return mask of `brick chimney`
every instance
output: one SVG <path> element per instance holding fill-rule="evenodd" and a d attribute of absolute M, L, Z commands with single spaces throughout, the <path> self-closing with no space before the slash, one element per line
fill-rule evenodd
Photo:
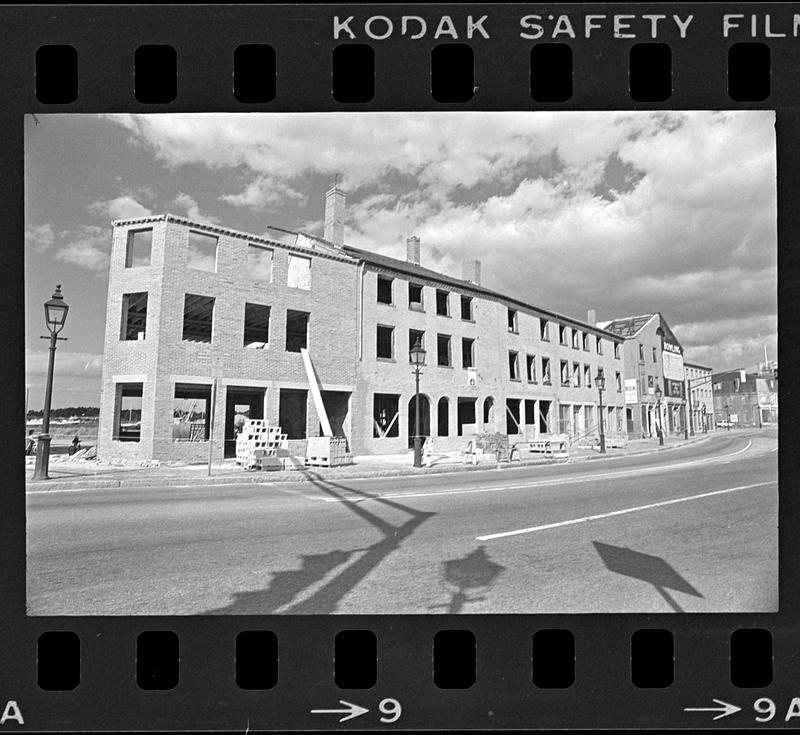
<path fill-rule="evenodd" d="M 419 265 L 420 263 L 420 238 L 417 236 L 412 236 L 407 238 L 406 242 L 407 248 L 407 262 Z"/>
<path fill-rule="evenodd" d="M 591 326 L 595 327 L 597 322 L 596 309 L 589 309 L 587 316 L 587 323 Z"/>
<path fill-rule="evenodd" d="M 338 247 L 342 247 L 344 243 L 344 222 L 346 197 L 345 192 L 338 188 L 338 182 L 326 193 L 325 204 L 325 213 L 324 238 Z"/>
<path fill-rule="evenodd" d="M 481 261 L 477 259 L 468 259 L 463 262 L 462 276 L 463 280 L 471 282 L 477 285 L 481 285 Z"/>

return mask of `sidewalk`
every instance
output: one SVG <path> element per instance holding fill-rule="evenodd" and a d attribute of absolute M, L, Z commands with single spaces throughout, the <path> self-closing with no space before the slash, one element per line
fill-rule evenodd
<path fill-rule="evenodd" d="M 710 433 L 697 435 L 687 440 L 676 437 L 667 438 L 663 447 L 654 439 L 629 440 L 627 448 L 608 448 L 606 455 L 600 455 L 597 449 L 571 447 L 569 460 L 556 460 L 533 456 L 523 458 L 519 461 L 496 463 L 489 454 L 479 465 L 464 464 L 464 459 L 450 456 L 435 458 L 429 467 L 416 468 L 412 467 L 413 457 L 411 451 L 405 454 L 356 456 L 351 465 L 331 468 L 314 467 L 283 471 L 245 471 L 232 459 L 212 464 L 209 478 L 207 464 L 172 463 L 143 467 L 135 464 L 122 466 L 105 464 L 97 461 L 51 462 L 49 469 L 50 480 L 32 481 L 33 457 L 26 458 L 26 488 L 28 492 L 58 491 L 128 487 L 141 487 L 250 484 L 255 483 L 300 482 L 321 479 L 337 480 L 393 477 L 475 471 L 600 460 L 667 450 L 693 444 L 714 436 Z"/>

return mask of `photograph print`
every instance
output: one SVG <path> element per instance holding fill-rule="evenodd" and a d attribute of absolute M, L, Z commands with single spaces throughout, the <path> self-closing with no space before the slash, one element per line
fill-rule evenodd
<path fill-rule="evenodd" d="M 744 110 L 689 112 L 484 112 L 164 114 L 41 114 L 25 116 L 26 530 L 27 614 L 32 616 L 107 615 L 769 612 L 778 610 L 777 193 L 774 112 Z"/>

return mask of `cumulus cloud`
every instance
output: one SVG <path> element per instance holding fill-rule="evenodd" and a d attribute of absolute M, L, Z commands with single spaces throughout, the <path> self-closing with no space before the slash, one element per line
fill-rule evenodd
<path fill-rule="evenodd" d="M 89 210 L 94 213 L 106 216 L 111 220 L 136 218 L 149 216 L 153 213 L 150 209 L 142 204 L 129 194 L 125 194 L 114 198 L 106 200 L 99 200 L 89 205 Z"/>
<path fill-rule="evenodd" d="M 602 319 L 661 310 L 670 324 L 686 327 L 685 342 L 715 366 L 748 353 L 760 339 L 775 339 L 769 320 L 776 318 L 777 216 L 774 114 L 768 111 L 605 113 L 357 113 L 278 115 L 118 115 L 110 117 L 169 168 L 200 164 L 210 169 L 245 172 L 244 190 L 219 197 L 232 206 L 258 211 L 277 203 L 303 203 L 300 192 L 312 175 L 330 180 L 338 172 L 349 195 L 346 240 L 354 245 L 403 258 L 406 235 L 421 236 L 423 264 L 459 276 L 464 257 L 482 258 L 485 285 L 580 319 L 593 307 Z M 706 325 L 706 334 L 691 325 Z"/>
<path fill-rule="evenodd" d="M 109 229 L 91 225 L 84 225 L 76 232 L 66 232 L 61 234 L 66 242 L 55 253 L 56 259 L 99 273 L 103 273 L 107 270 L 110 251 L 111 235 Z"/>
<path fill-rule="evenodd" d="M 26 248 L 38 253 L 48 250 L 53 244 L 55 240 L 55 234 L 51 224 L 47 223 L 39 226 L 27 226 L 25 232 L 25 244 Z"/>
<path fill-rule="evenodd" d="M 205 222 L 215 224 L 219 223 L 218 217 L 201 212 L 195 199 L 191 196 L 180 191 L 177 196 L 173 201 L 173 205 L 189 219 L 196 221 Z"/>
<path fill-rule="evenodd" d="M 268 176 L 258 176 L 247 184 L 243 191 L 237 194 L 223 194 L 218 199 L 236 207 L 245 207 L 254 211 L 261 211 L 272 205 L 283 204 L 290 202 L 304 204 L 307 200 L 305 195 L 295 190 L 292 186 Z"/>

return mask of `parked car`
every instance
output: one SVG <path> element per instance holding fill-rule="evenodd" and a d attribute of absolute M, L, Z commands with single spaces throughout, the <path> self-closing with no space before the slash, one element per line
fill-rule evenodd
<path fill-rule="evenodd" d="M 728 420 L 723 420 L 721 421 L 717 421 L 715 425 L 718 428 L 731 428 L 737 425 L 733 422 Z"/>

